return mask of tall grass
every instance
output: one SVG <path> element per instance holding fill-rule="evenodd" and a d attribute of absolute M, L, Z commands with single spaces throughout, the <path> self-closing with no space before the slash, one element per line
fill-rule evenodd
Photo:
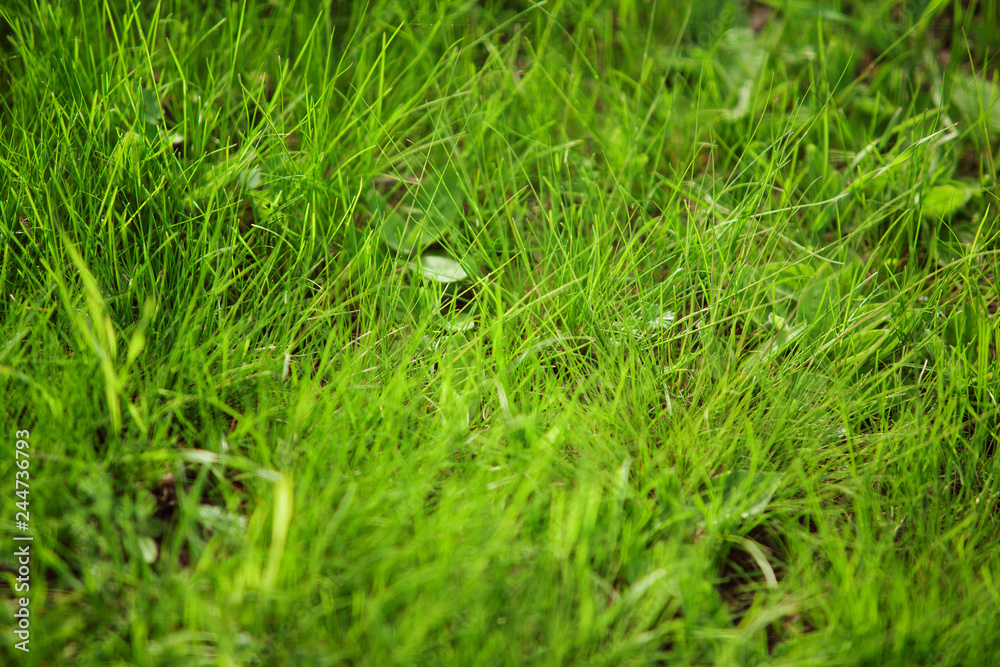
<path fill-rule="evenodd" d="M 1000 654 L 997 457 L 997 271 L 998 3 L 547 3 L 15 2 L 0 9 L 0 402 L 6 439 L 31 431 L 31 653 L 4 632 L 0 652 L 10 664 L 601 664 L 992 665 Z M 5 535 L 17 534 L 14 454 L 1 461 Z M 17 563 L 7 537 L 0 565 L 12 599 Z"/>

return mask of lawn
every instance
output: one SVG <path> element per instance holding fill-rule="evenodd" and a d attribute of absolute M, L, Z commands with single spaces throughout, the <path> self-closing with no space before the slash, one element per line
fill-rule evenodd
<path fill-rule="evenodd" d="M 0 590 L 0 662 L 6 665 L 963 665 L 1000 665 L 1000 325 L 1000 187 L 1000 0 L 619 2 L 184 0 L 12 0 L 0 6 Z"/>

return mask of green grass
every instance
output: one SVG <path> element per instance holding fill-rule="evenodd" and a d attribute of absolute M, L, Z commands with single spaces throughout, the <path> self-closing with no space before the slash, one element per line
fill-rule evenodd
<path fill-rule="evenodd" d="M 0 9 L 0 352 L 3 628 L 0 651 L 4 665 L 273 665 L 995 665 L 1000 657 L 1000 473 L 997 150 L 1000 145 L 1000 2 L 678 3 L 348 2 L 13 2 Z M 15 649 L 15 512 L 30 501 L 30 654 Z M 15 496 L 17 461 L 30 461 L 30 494 Z M 15 459 L 15 430 L 30 430 L 28 459 Z"/>

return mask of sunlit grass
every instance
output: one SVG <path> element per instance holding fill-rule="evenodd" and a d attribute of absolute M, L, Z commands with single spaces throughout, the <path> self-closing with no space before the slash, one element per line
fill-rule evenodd
<path fill-rule="evenodd" d="M 1000 133 L 998 4 L 777 6 L 730 3 L 357 4 L 333 9 L 269 3 L 176 2 L 14 5 L 0 9 L 0 389 L 5 435 L 31 430 L 32 652 L 24 655 L 6 631 L 0 650 L 10 664 L 607 664 L 992 664 L 1000 653 L 997 460 L 998 226 L 995 155 Z M 14 455 L 2 462 L 5 535 L 15 533 Z M 3 573 L 15 571 L 13 548 L 3 548 Z"/>

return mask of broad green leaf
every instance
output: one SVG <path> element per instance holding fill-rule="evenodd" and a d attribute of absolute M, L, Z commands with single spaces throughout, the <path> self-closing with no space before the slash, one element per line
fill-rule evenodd
<path fill-rule="evenodd" d="M 438 177 L 431 175 L 411 193 L 407 193 L 399 206 L 391 210 L 380 193 L 373 189 L 367 193 L 366 199 L 373 216 L 377 215 L 384 222 L 382 228 L 384 241 L 392 249 L 405 255 L 424 250 L 433 243 L 438 242 L 454 228 L 462 200 L 457 170 L 449 168 Z"/>
<path fill-rule="evenodd" d="M 464 312 L 460 312 L 455 314 L 452 319 L 441 317 L 442 326 L 445 330 L 454 333 L 463 333 L 474 330 L 477 324 L 476 320 L 471 313 Z"/>
<path fill-rule="evenodd" d="M 674 311 L 666 310 L 653 318 L 648 320 L 646 324 L 649 329 L 652 330 L 666 329 L 673 323 L 676 318 Z"/>
<path fill-rule="evenodd" d="M 409 268 L 419 273 L 428 279 L 443 283 L 457 282 L 468 278 L 468 274 L 457 261 L 449 257 L 441 255 L 427 254 L 416 260 L 408 263 Z"/>
<path fill-rule="evenodd" d="M 254 167 L 242 173 L 238 179 L 246 189 L 254 189 L 260 187 L 263 181 L 264 175 L 259 167 Z"/>
<path fill-rule="evenodd" d="M 461 201 L 458 173 L 454 168 L 448 168 L 437 178 L 429 178 L 418 189 L 415 197 L 416 207 L 428 218 L 427 222 L 428 226 L 441 232 L 451 228 L 455 222 Z"/>
<path fill-rule="evenodd" d="M 968 202 L 971 197 L 979 189 L 960 182 L 950 182 L 945 184 L 935 186 L 926 192 L 921 199 L 923 217 L 927 218 L 948 217 Z"/>
<path fill-rule="evenodd" d="M 674 311 L 658 308 L 656 304 L 640 309 L 626 320 L 615 323 L 614 343 L 620 344 L 621 340 L 618 334 L 630 335 L 636 339 L 641 339 L 671 327 L 676 318 Z"/>
<path fill-rule="evenodd" d="M 410 254 L 415 251 L 419 251 L 438 240 L 440 236 L 436 230 L 427 228 L 423 221 L 424 217 L 421 212 L 410 209 L 410 216 L 405 217 L 399 213 L 399 209 L 390 209 L 381 194 L 372 188 L 366 195 L 366 200 L 376 224 L 381 224 L 383 239 L 391 249 L 403 254 Z"/>
<path fill-rule="evenodd" d="M 958 74 L 956 78 L 952 90 L 952 103 L 968 118 L 973 122 L 979 121 L 981 113 L 987 129 L 994 133 L 1000 133 L 1000 86 L 990 81 L 983 80 L 972 76 Z"/>
<path fill-rule="evenodd" d="M 142 112 L 145 123 L 152 125 L 158 124 L 162 118 L 162 113 L 158 98 L 153 90 L 144 89 L 140 89 L 140 93 L 142 102 Z"/>
<path fill-rule="evenodd" d="M 803 323 L 793 327 L 788 325 L 787 320 L 773 312 L 768 315 L 767 327 L 773 332 L 766 342 L 751 355 L 747 358 L 746 369 L 749 373 L 755 366 L 771 361 L 788 348 L 796 339 L 809 330 L 809 323 Z"/>

